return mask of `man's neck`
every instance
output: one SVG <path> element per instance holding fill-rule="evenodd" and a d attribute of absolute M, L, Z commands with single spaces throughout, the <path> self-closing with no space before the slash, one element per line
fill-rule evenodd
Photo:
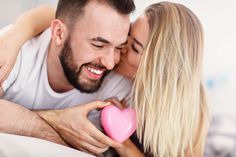
<path fill-rule="evenodd" d="M 64 73 L 59 57 L 60 51 L 53 43 L 51 40 L 49 47 L 47 61 L 47 67 L 48 79 L 50 87 L 56 92 L 61 93 L 66 92 L 73 89 L 74 88 L 69 82 L 65 76 Z"/>

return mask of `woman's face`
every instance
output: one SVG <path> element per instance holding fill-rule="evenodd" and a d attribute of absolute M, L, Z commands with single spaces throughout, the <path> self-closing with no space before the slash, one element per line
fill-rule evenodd
<path fill-rule="evenodd" d="M 121 74 L 129 78 L 133 78 L 138 68 L 143 51 L 145 46 L 148 39 L 149 31 L 149 27 L 147 18 L 145 15 L 141 15 L 138 19 L 131 24 L 131 26 L 129 36 L 128 43 L 124 49 L 123 48 L 123 53 L 120 61 L 118 65 L 117 66 L 116 71 Z"/>

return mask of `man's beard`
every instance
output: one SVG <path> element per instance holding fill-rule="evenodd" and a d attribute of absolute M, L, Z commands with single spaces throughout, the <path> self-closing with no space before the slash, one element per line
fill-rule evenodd
<path fill-rule="evenodd" d="M 81 73 L 82 67 L 89 65 L 93 65 L 93 67 L 96 67 L 104 69 L 104 66 L 88 63 L 82 65 L 78 68 L 75 63 L 72 51 L 69 40 L 67 40 L 66 39 L 65 44 L 60 54 L 60 61 L 65 75 L 69 82 L 77 89 L 81 92 L 84 93 L 92 93 L 97 91 L 100 87 L 104 78 L 109 72 L 108 70 L 104 72 L 103 76 L 99 79 L 98 80 L 94 80 L 88 79 L 85 81 L 82 79 L 81 78 Z"/>

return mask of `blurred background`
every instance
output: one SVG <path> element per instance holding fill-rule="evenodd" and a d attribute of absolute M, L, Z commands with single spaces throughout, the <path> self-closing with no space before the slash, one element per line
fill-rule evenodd
<path fill-rule="evenodd" d="M 190 8 L 199 18 L 203 25 L 205 33 L 204 79 L 206 86 L 212 114 L 212 120 L 206 144 L 206 151 L 205 156 L 212 157 L 236 157 L 236 89 L 236 62 L 234 61 L 236 58 L 236 1 L 232 0 L 169 0 L 171 1 L 183 4 Z M 6 25 L 13 23 L 17 16 L 29 9 L 42 4 L 49 4 L 56 7 L 57 0 L 0 0 L 0 28 Z M 140 14 L 141 14 L 145 7 L 154 2 L 160 2 L 157 0 L 135 0 L 137 9 L 132 15 L 132 21 Z"/>

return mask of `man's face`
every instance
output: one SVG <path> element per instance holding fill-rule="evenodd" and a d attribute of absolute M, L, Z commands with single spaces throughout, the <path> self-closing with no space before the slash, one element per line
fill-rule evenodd
<path fill-rule="evenodd" d="M 67 78 L 71 84 L 82 92 L 88 92 L 86 93 L 95 92 L 99 88 L 103 79 L 108 72 L 113 69 L 115 65 L 119 62 L 120 58 L 120 51 L 127 42 L 127 38 L 129 27 L 129 16 L 122 15 L 117 12 L 109 6 L 92 1 L 84 9 L 84 14 L 77 19 L 73 27 L 73 29 L 69 30 L 69 34 L 67 39 L 64 44 L 64 48 L 61 50 L 60 58 L 64 72 Z"/>

